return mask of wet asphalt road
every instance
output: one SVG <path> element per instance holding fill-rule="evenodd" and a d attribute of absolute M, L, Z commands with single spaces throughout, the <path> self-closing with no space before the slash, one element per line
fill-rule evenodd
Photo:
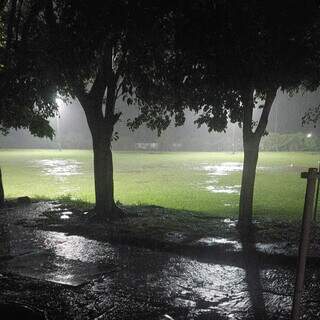
<path fill-rule="evenodd" d="M 291 266 L 282 266 L 262 265 L 251 247 L 242 246 L 243 262 L 237 266 L 214 261 L 212 256 L 209 263 L 170 253 L 123 245 L 114 245 L 60 232 L 39 230 L 31 223 L 24 223 L 38 217 L 46 218 L 40 214 L 55 205 L 48 203 L 39 203 L 23 207 L 4 210 L 0 212 L 0 302 L 22 302 L 44 310 L 48 308 L 48 318 L 53 319 L 204 319 L 289 319 L 291 306 L 295 271 Z M 306 282 L 307 286 L 302 313 L 305 319 L 320 319 L 320 269 L 309 266 Z"/>

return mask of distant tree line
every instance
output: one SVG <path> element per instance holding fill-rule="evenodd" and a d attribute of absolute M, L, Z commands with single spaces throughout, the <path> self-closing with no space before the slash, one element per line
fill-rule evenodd
<path fill-rule="evenodd" d="M 320 151 L 320 137 L 316 136 L 309 136 L 304 133 L 299 132 L 297 133 L 290 133 L 286 134 L 272 133 L 263 138 L 261 144 L 261 150 L 264 151 Z"/>
<path fill-rule="evenodd" d="M 232 134 L 217 133 L 209 134 L 204 127 L 202 130 L 196 129 L 192 132 L 188 131 L 188 136 L 183 128 L 172 128 L 168 129 L 159 137 L 153 132 L 146 128 L 141 128 L 136 132 L 129 134 L 123 134 L 121 139 L 112 142 L 112 149 L 115 151 L 150 151 L 154 150 L 161 151 L 189 151 L 212 152 L 244 152 L 239 134 L 234 140 Z M 34 137 L 25 131 L 20 131 L 8 136 L 0 136 L 0 144 L 1 148 L 40 148 L 57 149 L 61 147 L 63 149 L 91 149 L 91 140 L 88 134 L 80 136 L 78 132 L 67 132 L 63 134 L 62 140 L 54 139 L 46 139 Z M 320 137 L 316 135 L 307 136 L 309 135 L 300 131 L 293 133 L 270 133 L 262 138 L 261 142 L 260 151 L 267 151 L 278 152 L 291 151 L 320 152 Z"/>

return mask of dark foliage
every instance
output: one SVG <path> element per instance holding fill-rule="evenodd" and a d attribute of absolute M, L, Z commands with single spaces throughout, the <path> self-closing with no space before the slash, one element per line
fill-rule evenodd
<path fill-rule="evenodd" d="M 165 129 L 174 114 L 177 125 L 183 124 L 183 110 L 188 108 L 199 113 L 198 125 L 207 124 L 210 130 L 223 131 L 227 125 L 227 120 L 243 123 L 243 113 L 244 105 L 263 109 L 265 100 L 268 94 L 274 93 L 279 89 L 293 93 L 302 87 L 307 90 L 315 90 L 319 84 L 319 17 L 319 6 L 317 1 L 256 1 L 213 1 L 200 0 L 184 2 L 178 6 L 179 2 L 167 12 L 165 27 L 169 29 L 167 38 L 162 40 L 156 45 L 150 45 L 150 50 L 146 51 L 146 59 L 135 65 L 138 70 L 133 74 L 138 77 L 136 95 L 141 104 L 141 115 L 131 124 L 134 128 L 146 121 L 151 128 Z M 148 79 L 145 83 L 142 79 Z M 259 133 L 263 133 L 262 127 Z"/>
<path fill-rule="evenodd" d="M 168 37 L 160 40 L 167 44 L 158 46 L 155 53 L 152 44 L 146 54 L 146 59 L 135 65 L 138 71 L 132 72 L 136 81 L 135 99 L 140 105 L 141 115 L 128 124 L 134 129 L 145 122 L 151 129 L 157 129 L 159 134 L 167 128 L 173 117 L 176 125 L 184 124 L 184 111 L 188 109 L 196 112 L 199 116 L 195 122 L 199 126 L 206 124 L 210 131 L 225 131 L 229 120 L 240 125 L 243 129 L 244 163 L 240 201 L 239 221 L 245 226 L 251 222 L 252 216 L 254 183 L 260 140 L 265 133 L 272 104 L 279 89 L 292 93 L 302 88 L 306 90 L 315 90 L 319 86 L 320 76 L 320 58 L 319 54 L 320 44 L 319 5 L 318 1 L 248 1 L 219 1 L 199 0 L 193 1 L 178 2 L 166 13 L 165 25 L 170 31 Z M 254 109 L 261 109 L 260 119 L 256 122 L 252 121 Z"/>
<path fill-rule="evenodd" d="M 24 1 L 13 0 L 2 2 L 0 18 L 0 35 L 1 39 L 0 46 L 0 132 L 6 134 L 10 128 L 25 128 L 29 129 L 31 133 L 37 136 L 53 138 L 54 132 L 50 126 L 47 118 L 54 116 L 57 109 L 55 98 L 58 86 L 55 81 L 46 76 L 50 72 L 45 62 L 47 58 L 42 46 L 33 46 L 38 40 L 39 25 L 35 23 L 35 17 L 39 14 L 43 4 L 39 1 L 28 2 Z"/>

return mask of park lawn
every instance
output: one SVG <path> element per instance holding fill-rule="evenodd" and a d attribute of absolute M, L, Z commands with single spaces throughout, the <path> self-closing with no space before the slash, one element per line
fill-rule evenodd
<path fill-rule="evenodd" d="M 204 213 L 216 216 L 237 216 L 241 175 L 242 152 L 236 154 L 217 152 L 114 152 L 115 184 L 115 199 L 126 205 L 156 205 L 171 209 L 184 210 Z M 92 173 L 92 152 L 87 150 L 42 150 L 8 149 L 0 151 L 0 164 L 2 168 L 6 197 L 11 198 L 27 195 L 33 198 L 74 200 L 78 202 L 82 201 L 90 203 L 94 202 L 94 189 Z M 292 152 L 284 153 L 261 152 L 259 159 L 255 192 L 255 214 L 264 217 L 295 219 L 300 217 L 302 211 L 306 181 L 300 178 L 300 173 L 308 168 L 317 166 L 320 159 L 319 153 Z M 214 189 L 209 191 L 210 186 Z"/>

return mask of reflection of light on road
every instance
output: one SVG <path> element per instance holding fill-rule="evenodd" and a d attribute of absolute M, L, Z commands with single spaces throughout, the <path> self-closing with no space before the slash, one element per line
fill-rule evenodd
<path fill-rule="evenodd" d="M 181 259 L 180 263 L 175 266 L 179 269 L 179 276 L 175 276 L 174 272 L 170 272 L 167 287 L 174 292 L 178 293 L 179 297 L 186 299 L 186 303 L 188 303 L 188 297 L 199 300 L 206 301 L 210 309 L 222 314 L 230 314 L 236 311 L 246 304 L 250 305 L 250 301 L 245 280 L 245 271 L 242 269 L 237 267 L 224 265 L 204 263 L 189 260 L 185 259 Z M 181 298 L 178 303 L 182 303 Z"/>
<path fill-rule="evenodd" d="M 89 240 L 83 237 L 79 236 L 67 236 L 66 234 L 57 232 L 38 232 L 38 241 L 43 242 L 44 249 L 48 249 L 53 250 L 56 255 L 66 258 L 66 259 L 77 260 L 84 262 L 100 262 L 109 260 L 114 257 L 114 251 L 109 245 L 93 240 Z"/>
<path fill-rule="evenodd" d="M 60 217 L 60 219 L 64 219 L 65 220 L 70 219 L 70 216 L 74 213 L 70 211 L 63 211 Z"/>
<path fill-rule="evenodd" d="M 250 294 L 250 290 L 254 293 L 257 289 L 249 289 L 248 278 L 252 276 L 254 281 L 260 281 L 265 277 L 278 277 L 279 272 L 284 272 L 286 275 L 286 271 L 274 270 L 268 270 L 267 275 L 262 271 L 257 279 L 255 274 L 248 274 L 248 270 L 241 268 L 228 265 L 224 265 L 198 262 L 182 258 L 181 260 L 177 261 L 172 260 L 170 264 L 170 273 L 164 270 L 163 275 L 165 290 L 176 297 L 174 303 L 178 306 L 189 306 L 189 308 L 193 308 L 197 307 L 197 301 L 201 301 L 201 304 L 206 306 L 208 316 L 213 311 L 212 315 L 218 314 L 229 319 L 243 319 L 244 315 L 252 314 L 253 308 L 253 302 Z M 259 292 L 263 297 L 266 308 L 268 313 L 272 313 L 276 310 L 282 312 L 286 312 L 290 309 L 291 303 L 291 299 L 286 294 L 287 287 L 283 285 L 279 293 Z M 220 239 L 222 243 L 230 241 L 226 239 Z M 214 240 L 219 242 L 219 239 Z M 249 316 L 248 318 L 254 318 Z"/>
<path fill-rule="evenodd" d="M 224 238 L 206 237 L 207 238 L 202 238 L 197 241 L 197 243 L 202 244 L 204 244 L 209 246 L 216 245 L 228 245 L 233 247 L 234 249 L 239 250 L 242 248 L 241 244 L 237 241 L 231 240 Z"/>

